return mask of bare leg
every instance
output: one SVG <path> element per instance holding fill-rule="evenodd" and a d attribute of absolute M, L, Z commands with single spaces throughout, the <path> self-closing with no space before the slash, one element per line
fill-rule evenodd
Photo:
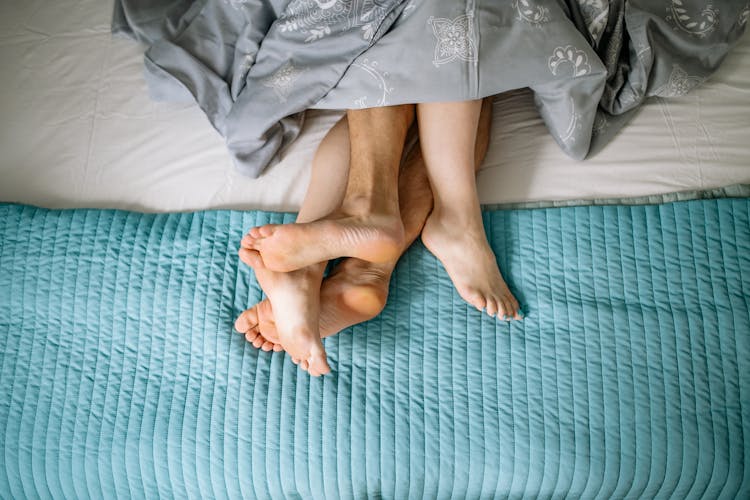
<path fill-rule="evenodd" d="M 422 239 L 426 246 L 443 264 L 462 298 L 480 310 L 486 309 L 489 315 L 520 319 L 519 306 L 506 284 L 499 270 L 495 256 L 487 242 L 476 188 L 475 171 L 475 151 L 478 126 L 482 105 L 480 100 L 449 103 L 427 103 L 416 106 L 420 133 L 420 138 L 428 175 L 434 196 L 434 208 L 425 224 Z"/>
<path fill-rule="evenodd" d="M 356 258 L 343 259 L 323 282 L 320 292 L 320 334 L 323 338 L 337 333 L 343 329 L 370 319 L 378 315 L 385 306 L 390 278 L 398 258 L 382 263 L 372 263 Z M 401 170 L 398 180 L 399 201 L 405 236 L 399 256 L 416 240 L 432 207 L 432 195 L 418 144 L 409 154 Z M 264 350 L 280 350 L 278 327 L 274 322 L 270 304 L 265 301 L 243 313 L 238 320 L 237 330 L 244 332 L 251 329 L 245 336 L 255 346 Z"/>
<path fill-rule="evenodd" d="M 244 312 L 235 323 L 235 328 L 246 336 L 253 344 L 266 350 L 286 350 L 294 362 L 313 375 L 321 375 L 329 371 L 318 328 L 319 318 L 320 287 L 326 263 L 315 264 L 287 273 L 275 272 L 265 268 L 255 251 L 242 247 L 240 251 L 240 260 L 253 267 L 258 281 L 269 299 Z M 345 192 L 349 166 L 348 122 L 344 118 L 331 128 L 316 152 L 307 193 L 297 218 L 297 222 L 307 222 L 324 217 L 340 206 Z M 273 342 L 269 342 L 259 332 L 271 329 L 271 324 L 275 333 Z M 281 313 L 274 317 L 273 308 Z"/>
<path fill-rule="evenodd" d="M 386 262 L 374 263 L 355 258 L 344 259 L 324 281 L 321 291 L 321 304 L 320 327 L 322 336 L 331 336 L 350 326 L 373 318 L 379 314 L 385 306 L 391 276 L 400 256 L 405 252 L 418 237 L 432 208 L 432 196 L 419 145 L 416 145 L 409 154 L 401 169 L 398 181 L 398 195 L 401 218 L 404 230 L 404 239 L 397 256 Z"/>
<path fill-rule="evenodd" d="M 398 259 L 379 264 L 371 263 L 354 258 L 343 260 L 323 282 L 320 293 L 320 337 L 331 336 L 352 325 L 371 319 L 381 312 L 385 305 L 391 275 Z M 433 198 L 419 144 L 410 151 L 401 169 L 398 181 L 400 211 L 404 228 L 405 237 L 402 254 L 419 235 L 432 208 Z M 264 350 L 281 349 L 278 339 L 278 334 L 269 302 L 265 301 L 243 313 L 238 322 L 256 327 L 253 332 L 246 334 L 246 338 L 256 346 Z M 492 99 L 488 97 L 483 104 L 480 115 L 475 148 L 475 169 L 479 168 L 488 148 L 491 119 Z"/>
<path fill-rule="evenodd" d="M 282 225 L 267 225 L 251 229 L 243 241 L 243 245 L 258 252 L 265 266 L 276 271 L 289 271 L 342 256 L 356 257 L 366 261 L 384 263 L 397 258 L 403 245 L 404 233 L 398 210 L 397 177 L 405 137 L 413 118 L 413 106 L 396 106 L 352 111 L 348 112 L 351 153 L 351 167 L 345 197 L 340 209 L 322 220 L 309 223 Z"/>
<path fill-rule="evenodd" d="M 343 120 L 332 129 L 321 144 L 313 163 L 310 185 L 295 227 L 304 226 L 306 222 L 328 216 L 334 207 L 341 205 L 334 219 L 344 233 L 351 232 L 353 225 L 366 226 L 374 221 L 383 223 L 381 227 L 395 226 L 400 235 L 394 241 L 403 243 L 403 231 L 398 214 L 397 187 L 388 188 L 389 182 L 398 185 L 398 167 L 405 134 L 413 117 L 413 106 L 351 112 L 357 125 L 350 132 L 347 120 Z M 320 305 L 321 281 L 325 263 L 314 263 L 287 273 L 269 270 L 250 236 L 243 237 L 240 258 L 254 269 L 258 280 L 269 299 L 242 313 L 235 323 L 235 328 L 257 347 L 264 349 L 286 350 L 295 362 L 315 376 L 329 371 L 318 328 Z M 359 295 L 357 302 L 359 308 L 373 309 L 365 303 L 372 302 L 371 292 L 381 295 L 382 286 L 372 287 L 370 282 L 378 280 L 372 273 L 363 272 L 359 278 L 354 295 Z M 349 135 L 355 137 L 355 149 L 349 154 Z M 321 230 L 323 226 L 314 223 L 306 225 Z M 353 168 L 346 177 L 351 155 Z M 383 222 L 387 217 L 395 219 L 397 223 Z M 372 127 L 379 127 L 381 134 L 373 133 Z M 328 325 L 333 322 L 329 313 Z M 281 313 L 273 315 L 274 308 Z M 336 184 L 338 178 L 345 182 Z"/>

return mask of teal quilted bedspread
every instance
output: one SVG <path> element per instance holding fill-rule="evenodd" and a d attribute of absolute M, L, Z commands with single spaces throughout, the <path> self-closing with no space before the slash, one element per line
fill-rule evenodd
<path fill-rule="evenodd" d="M 486 230 L 510 285 L 526 308 L 526 320 L 507 324 L 482 315 L 461 301 L 439 263 L 418 242 L 402 259 L 393 278 L 388 304 L 380 317 L 325 340 L 333 373 L 311 380 L 281 353 L 259 352 L 232 331 L 233 318 L 262 295 L 250 271 L 238 262 L 236 250 L 243 231 L 256 224 L 293 220 L 291 215 L 226 211 L 155 215 L 103 210 L 52 211 L 17 205 L 0 205 L 0 498 L 346 498 L 350 497 L 421 498 L 638 498 L 750 498 L 750 199 L 718 199 L 648 205 L 485 211 Z"/>

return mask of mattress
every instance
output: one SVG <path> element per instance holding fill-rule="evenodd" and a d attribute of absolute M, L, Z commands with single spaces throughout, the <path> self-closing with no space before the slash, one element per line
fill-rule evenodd
<path fill-rule="evenodd" d="M 210 208 L 296 210 L 303 197 L 315 147 L 342 112 L 309 111 L 302 135 L 262 177 L 252 180 L 234 171 L 224 144 L 194 103 L 175 104 L 151 101 L 143 75 L 142 47 L 129 40 L 111 37 L 112 2 L 89 0 L 61 0 L 52 4 L 32 0 L 25 2 L 4 2 L 0 7 L 0 115 L 0 200 L 54 208 L 101 207 L 157 212 L 198 210 Z M 745 134 L 750 122 L 750 40 L 746 35 L 720 68 L 702 87 L 682 98 L 651 101 L 606 149 L 582 163 L 566 157 L 545 129 L 527 90 L 497 96 L 491 147 L 479 177 L 480 200 L 486 204 L 546 200 L 564 200 L 638 196 L 750 182 L 750 151 Z"/>
<path fill-rule="evenodd" d="M 750 198 L 692 200 L 654 205 L 590 206 L 484 212 L 485 227 L 509 284 L 527 310 L 524 321 L 505 323 L 478 312 L 462 301 L 436 259 L 418 243 L 407 252 L 394 273 L 388 304 L 380 316 L 325 340 L 333 373 L 317 379 L 305 375 L 283 353 L 260 352 L 231 330 L 234 316 L 262 296 L 251 272 L 237 261 L 236 244 L 246 227 L 267 222 L 289 222 L 292 214 L 224 211 L 158 214 L 103 210 L 50 211 L 21 205 L 0 205 L 0 497 L 271 498 L 748 498 L 750 486 Z"/>

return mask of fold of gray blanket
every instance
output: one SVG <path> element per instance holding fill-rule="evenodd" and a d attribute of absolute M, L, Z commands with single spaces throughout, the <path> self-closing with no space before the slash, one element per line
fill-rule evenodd
<path fill-rule="evenodd" d="M 750 13 L 749 0 L 718 0 L 709 5 L 699 0 L 558 0 L 463 0 L 115 0 L 113 32 L 125 33 L 148 45 L 145 59 L 151 94 L 160 99 L 194 99 L 224 138 L 239 170 L 255 177 L 298 135 L 306 108 L 348 109 L 432 101 L 454 101 L 480 98 L 523 87 L 530 87 L 542 117 L 561 148 L 572 157 L 582 159 L 607 143 L 649 96 L 680 97 L 705 80 L 718 66 L 745 29 Z"/>

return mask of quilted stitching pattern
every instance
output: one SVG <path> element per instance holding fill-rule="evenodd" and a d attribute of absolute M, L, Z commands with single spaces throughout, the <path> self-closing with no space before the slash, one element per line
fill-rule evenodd
<path fill-rule="evenodd" d="M 228 211 L 157 215 L 95 210 L 51 211 L 16 205 L 0 205 L 0 497 L 326 498 L 363 496 L 443 498 L 486 497 L 658 498 L 749 497 L 750 483 L 747 460 L 750 445 L 750 199 L 722 199 L 644 206 L 588 207 L 485 212 L 486 227 L 506 277 L 528 312 L 525 321 L 507 324 L 479 314 L 461 301 L 438 262 L 419 243 L 405 255 L 395 273 L 388 305 L 381 316 L 325 341 L 334 373 L 321 379 L 309 379 L 281 354 L 259 353 L 232 331 L 232 318 L 262 295 L 250 271 L 239 265 L 235 251 L 243 231 L 256 223 L 292 221 L 292 215 Z"/>

